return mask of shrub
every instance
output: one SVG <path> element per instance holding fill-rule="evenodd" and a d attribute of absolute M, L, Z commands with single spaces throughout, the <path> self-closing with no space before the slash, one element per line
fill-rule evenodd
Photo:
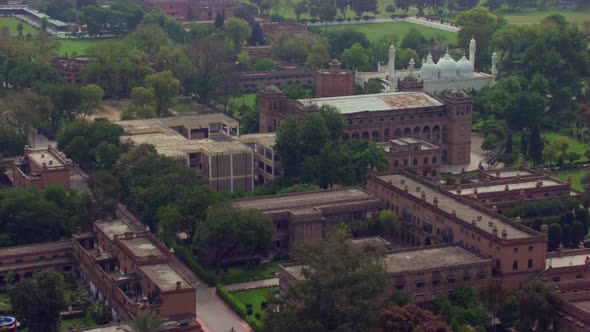
<path fill-rule="evenodd" d="M 267 308 L 268 305 L 266 301 L 265 303 L 264 300 L 261 304 L 261 309 L 263 309 L 263 310 Z"/>
<path fill-rule="evenodd" d="M 248 309 L 247 307 L 246 314 L 249 316 L 251 316 L 253 312 L 253 310 L 250 306 Z"/>
<path fill-rule="evenodd" d="M 349 23 L 352 19 L 349 17 L 345 19 L 348 21 Z"/>
<path fill-rule="evenodd" d="M 341 22 L 345 21 L 343 20 L 345 19 L 340 17 L 336 19 L 336 21 Z"/>
<path fill-rule="evenodd" d="M 253 305 L 251 304 L 247 304 L 245 305 L 246 309 L 252 309 L 253 307 Z"/>
<path fill-rule="evenodd" d="M 256 319 L 260 320 L 261 318 L 261 314 L 260 313 L 256 313 L 255 315 Z"/>
<path fill-rule="evenodd" d="M 214 271 L 208 270 L 202 265 L 198 262 L 193 257 L 190 249 L 186 247 L 179 244 L 173 244 L 176 256 L 194 272 L 209 286 L 215 285 L 216 280 L 216 276 Z"/>
<path fill-rule="evenodd" d="M 246 316 L 251 314 L 252 309 L 250 308 L 250 312 L 248 315 L 248 311 L 245 306 L 232 295 L 223 285 L 218 283 L 216 286 L 216 294 L 227 304 L 241 317 L 245 319 Z"/>

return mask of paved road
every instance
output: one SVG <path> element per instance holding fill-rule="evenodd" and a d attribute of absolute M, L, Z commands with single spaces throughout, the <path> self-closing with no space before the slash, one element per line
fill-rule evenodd
<path fill-rule="evenodd" d="M 279 286 L 279 278 L 274 278 L 272 279 L 262 280 L 250 282 L 241 283 L 226 285 L 225 286 L 226 289 L 231 292 L 236 291 L 252 289 L 263 288 L 278 286 Z"/>
<path fill-rule="evenodd" d="M 206 284 L 201 281 L 196 275 L 176 258 L 172 265 L 178 271 L 194 285 L 196 286 L 197 292 L 197 319 L 202 325 L 205 332 L 229 332 L 233 326 L 235 332 L 252 332 L 252 329 L 237 315 L 218 297 L 214 294 L 214 289 L 209 289 Z"/>

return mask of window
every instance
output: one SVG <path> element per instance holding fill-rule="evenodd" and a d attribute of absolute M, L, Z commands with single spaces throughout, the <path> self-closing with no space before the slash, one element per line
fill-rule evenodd
<path fill-rule="evenodd" d="M 455 282 L 455 277 L 449 277 L 447 280 L 449 284 L 454 284 Z"/>
<path fill-rule="evenodd" d="M 514 254 L 517 255 L 519 251 L 519 248 L 514 248 L 513 251 L 514 249 Z"/>
<path fill-rule="evenodd" d="M 528 259 L 528 267 L 529 269 L 533 268 L 533 259 Z"/>
<path fill-rule="evenodd" d="M 560 277 L 558 276 L 553 277 L 553 282 L 559 282 L 560 281 Z"/>
<path fill-rule="evenodd" d="M 583 275 L 581 274 L 577 274 L 576 277 L 576 279 L 583 279 Z"/>
<path fill-rule="evenodd" d="M 416 283 L 417 288 L 423 288 L 425 283 L 422 281 Z"/>
<path fill-rule="evenodd" d="M 514 271 L 518 270 L 518 262 L 519 261 L 515 260 L 513 262 L 513 269 Z"/>
<path fill-rule="evenodd" d="M 400 291 L 404 289 L 404 285 L 396 285 L 396 289 Z"/>
<path fill-rule="evenodd" d="M 534 247 L 533 246 L 529 246 L 528 249 L 529 252 L 533 252 L 534 251 Z"/>
<path fill-rule="evenodd" d="M 466 281 L 470 281 L 472 279 L 471 275 L 464 275 L 463 280 Z"/>

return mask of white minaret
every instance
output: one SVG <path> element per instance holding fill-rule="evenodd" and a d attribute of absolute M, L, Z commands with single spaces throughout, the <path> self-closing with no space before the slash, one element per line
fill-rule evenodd
<path fill-rule="evenodd" d="M 491 72 L 492 76 L 496 76 L 497 74 L 497 53 L 495 52 L 493 52 L 491 60 L 492 62 L 492 68 Z"/>
<path fill-rule="evenodd" d="M 409 69 L 410 75 L 413 75 L 413 73 L 415 69 L 415 62 L 413 58 L 412 57 L 409 63 Z"/>
<path fill-rule="evenodd" d="M 397 91 L 397 81 L 395 75 L 395 65 L 396 49 L 395 47 L 392 43 L 389 49 L 389 60 L 388 64 L 389 74 L 389 92 L 393 92 Z"/>
<path fill-rule="evenodd" d="M 469 61 L 470 61 L 473 68 L 474 70 L 475 68 L 475 62 L 476 46 L 476 42 L 474 38 L 472 37 L 471 41 L 470 39 L 469 50 Z"/>

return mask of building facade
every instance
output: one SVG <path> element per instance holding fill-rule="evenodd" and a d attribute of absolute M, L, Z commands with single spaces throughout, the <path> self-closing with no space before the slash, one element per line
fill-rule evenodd
<path fill-rule="evenodd" d="M 438 146 L 441 151 L 441 162 L 452 164 L 467 164 L 470 160 L 472 113 L 473 104 L 471 96 L 461 91 L 456 91 L 448 95 L 442 100 L 424 92 L 401 92 L 365 95 L 294 100 L 288 100 L 281 90 L 271 85 L 262 90 L 258 94 L 259 118 L 260 133 L 274 132 L 279 125 L 291 115 L 302 119 L 308 112 L 317 112 L 323 104 L 338 107 L 343 116 L 346 124 L 343 139 L 370 139 L 380 142 L 388 142 L 392 139 L 410 137 L 423 140 Z"/>
<path fill-rule="evenodd" d="M 385 202 L 386 207 L 396 212 L 402 221 L 401 240 L 410 245 L 422 247 L 434 244 L 451 243 L 459 243 L 474 252 L 493 261 L 493 275 L 502 278 L 505 289 L 516 290 L 522 284 L 544 270 L 546 254 L 546 235 L 531 229 L 467 199 L 453 195 L 424 179 L 402 171 L 370 174 L 368 178 L 367 190 Z"/>
<path fill-rule="evenodd" d="M 25 155 L 12 163 L 12 181 L 15 188 L 29 189 L 30 188 L 43 189 L 52 184 L 61 186 L 68 190 L 71 188 L 71 177 L 72 161 L 66 158 L 64 154 L 50 145 L 46 149 L 40 150 L 33 150 L 25 145 Z"/>
<path fill-rule="evenodd" d="M 243 71 L 238 74 L 239 83 L 245 92 L 257 92 L 270 85 L 273 85 L 279 87 L 284 87 L 293 84 L 300 84 L 305 87 L 310 88 L 314 85 L 314 76 L 313 72 L 305 68 L 295 67 L 288 67 L 275 70 L 261 71 Z"/>
<path fill-rule="evenodd" d="M 51 64 L 52 68 L 56 70 L 63 76 L 66 83 L 80 85 L 88 83 L 86 79 L 82 75 L 82 69 L 86 67 L 89 63 L 93 61 L 90 57 L 85 56 L 81 56 L 71 57 L 63 56 L 65 57 L 56 57 L 52 59 Z"/>
<path fill-rule="evenodd" d="M 341 63 L 335 59 L 330 62 L 328 69 L 320 69 L 315 72 L 315 83 L 314 85 L 316 98 L 331 97 L 354 95 L 355 93 L 355 72 L 349 69 L 341 69 Z"/>
<path fill-rule="evenodd" d="M 145 0 L 144 5 L 147 9 L 159 8 L 163 13 L 176 19 L 181 22 L 200 21 L 214 21 L 219 14 L 226 19 L 233 16 L 235 12 L 239 7 L 239 3 L 234 0 Z"/>
<path fill-rule="evenodd" d="M 491 260 L 469 251 L 457 245 L 435 246 L 425 248 L 413 248 L 397 250 L 385 255 L 384 262 L 389 281 L 384 292 L 380 297 L 382 301 L 388 301 L 395 292 L 403 292 L 413 297 L 413 301 L 417 303 L 430 302 L 439 297 L 446 296 L 454 289 L 462 286 L 477 287 L 486 283 L 491 274 Z M 292 285 L 304 279 L 302 270 L 306 267 L 297 263 L 279 265 L 279 287 L 280 291 L 283 295 Z"/>
<path fill-rule="evenodd" d="M 381 208 L 381 201 L 373 195 L 358 187 L 306 192 L 238 199 L 231 202 L 232 206 L 243 209 L 256 209 L 273 218 L 275 231 L 273 237 L 273 253 L 288 253 L 299 244 L 305 241 L 320 240 L 330 232 L 335 225 L 342 223 L 349 223 L 355 220 L 363 220 Z"/>
<path fill-rule="evenodd" d="M 401 170 L 409 168 L 413 169 L 417 173 L 424 177 L 428 177 L 434 180 L 440 179 L 440 150 L 436 145 L 420 140 L 409 137 L 410 138 L 400 138 L 391 140 L 386 149 L 389 161 L 389 171 Z"/>

